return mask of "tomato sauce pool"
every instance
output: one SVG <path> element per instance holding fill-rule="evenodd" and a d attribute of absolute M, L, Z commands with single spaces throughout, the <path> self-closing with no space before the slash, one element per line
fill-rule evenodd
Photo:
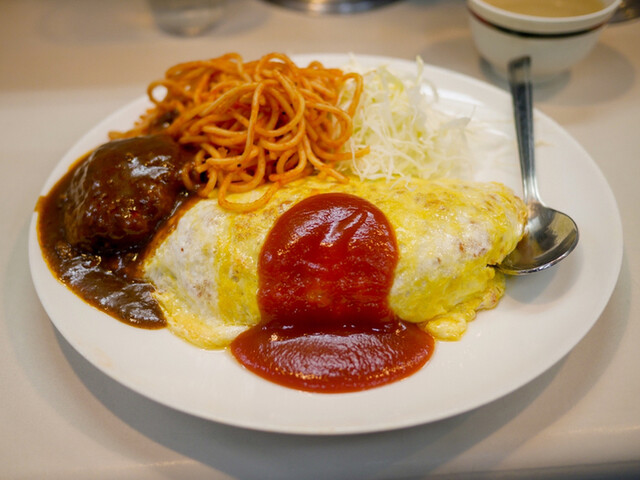
<path fill-rule="evenodd" d="M 275 383 L 302 390 L 330 393 L 358 391 L 380 386 L 411 375 L 425 364 L 433 352 L 434 339 L 416 325 L 397 319 L 389 308 L 388 299 L 398 258 L 397 246 L 393 230 L 386 217 L 377 207 L 362 198 L 343 193 L 326 193 L 309 197 L 295 205 L 278 219 L 269 233 L 262 248 L 258 268 L 259 282 L 258 301 L 262 316 L 261 322 L 237 337 L 231 346 L 232 354 L 249 370 Z"/>

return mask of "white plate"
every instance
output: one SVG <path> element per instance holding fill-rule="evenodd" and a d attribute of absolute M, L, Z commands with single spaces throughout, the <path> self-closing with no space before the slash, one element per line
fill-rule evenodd
<path fill-rule="evenodd" d="M 566 355 L 592 327 L 606 305 L 617 280 L 622 258 L 622 227 L 614 197 L 600 170 L 581 146 L 547 116 L 535 112 L 540 193 L 545 202 L 571 215 L 580 227 L 580 242 L 575 251 L 555 268 L 532 276 L 510 279 L 505 297 L 496 309 L 481 313 L 460 342 L 438 343 L 430 364 L 406 380 L 373 390 L 347 394 L 315 394 L 279 387 L 244 370 L 227 351 L 202 351 L 173 336 L 168 330 L 150 331 L 127 326 L 87 305 L 53 277 L 43 260 L 37 240 L 34 213 L 29 238 L 30 265 L 35 286 L 46 311 L 61 334 L 86 359 L 109 376 L 137 392 L 163 404 L 206 419 L 259 430 L 311 434 L 338 434 L 380 431 L 431 422 L 470 410 L 497 399 L 532 380 Z M 514 145 L 510 98 L 505 92 L 487 84 L 442 69 L 426 66 L 424 77 L 438 86 L 442 109 L 473 115 L 473 123 L 487 134 L 476 139 L 484 144 L 477 150 L 499 161 L 477 175 L 501 180 L 519 190 L 518 169 Z M 44 195 L 78 157 L 107 140 L 108 130 L 128 128 L 148 104 L 143 97 L 104 120 L 72 147 L 53 171 L 42 190 Z M 399 72 L 414 73 L 415 63 L 379 57 L 357 57 L 362 65 L 386 64 Z M 350 59 L 344 55 L 296 56 L 301 65 L 315 58 L 330 66 L 344 66 Z"/>

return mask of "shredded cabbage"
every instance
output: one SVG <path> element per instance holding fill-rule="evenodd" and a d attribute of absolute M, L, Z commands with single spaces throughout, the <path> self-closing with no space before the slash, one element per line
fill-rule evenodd
<path fill-rule="evenodd" d="M 454 117 L 436 109 L 438 93 L 434 85 L 423 79 L 423 61 L 418 57 L 416 75 L 412 78 L 401 78 L 383 65 L 373 70 L 365 71 L 354 61 L 344 69 L 362 73 L 364 80 L 364 88 L 358 109 L 353 120 L 354 131 L 350 141 L 351 152 L 368 145 L 371 153 L 361 158 L 356 158 L 340 163 L 337 167 L 341 172 L 353 174 L 368 180 L 384 178 L 388 180 L 415 177 L 428 179 L 450 176 L 463 176 L 470 171 L 471 164 L 465 133 L 470 119 L 466 117 Z M 425 94 L 424 87 L 431 88 L 432 100 Z M 345 102 L 350 93 L 345 91 Z"/>

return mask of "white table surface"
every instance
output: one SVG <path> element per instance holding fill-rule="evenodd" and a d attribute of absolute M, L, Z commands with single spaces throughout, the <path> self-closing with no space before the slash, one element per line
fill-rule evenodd
<path fill-rule="evenodd" d="M 640 80 L 640 21 L 609 26 L 591 55 L 560 80 L 534 90 L 537 106 L 570 132 L 595 159 L 614 191 L 623 219 L 625 244 L 621 275 L 610 302 L 592 330 L 567 357 L 537 379 L 504 398 L 465 414 L 432 424 L 392 432 L 342 437 L 305 437 L 254 432 L 209 422 L 166 408 L 119 385 L 88 363 L 56 332 L 36 296 L 27 265 L 27 226 L 42 183 L 64 152 L 95 123 L 143 93 L 148 82 L 174 63 L 239 51 L 247 60 L 275 50 L 287 53 L 350 52 L 412 59 L 419 54 L 426 62 L 503 86 L 480 61 L 472 45 L 463 0 L 418 0 L 399 2 L 371 12 L 345 16 L 310 16 L 253 0 L 232 0 L 223 24 L 199 38 L 176 38 L 156 30 L 145 1 L 57 0 L 0 1 L 0 226 L 0 479 L 163 479 L 211 479 L 506 478 L 616 478 L 640 476 L 640 241 Z"/>

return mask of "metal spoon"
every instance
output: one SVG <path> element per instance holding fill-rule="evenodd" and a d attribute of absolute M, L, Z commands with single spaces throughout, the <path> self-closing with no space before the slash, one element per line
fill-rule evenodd
<path fill-rule="evenodd" d="M 545 206 L 540 200 L 535 175 L 533 124 L 532 90 L 530 78 L 530 57 L 522 57 L 509 62 L 509 82 L 512 96 L 523 186 L 523 199 L 528 209 L 528 219 L 525 229 L 525 235 L 514 250 L 496 268 L 509 275 L 523 275 L 543 270 L 555 264 L 567 256 L 577 245 L 579 236 L 578 229 L 574 221 L 567 215 Z"/>

